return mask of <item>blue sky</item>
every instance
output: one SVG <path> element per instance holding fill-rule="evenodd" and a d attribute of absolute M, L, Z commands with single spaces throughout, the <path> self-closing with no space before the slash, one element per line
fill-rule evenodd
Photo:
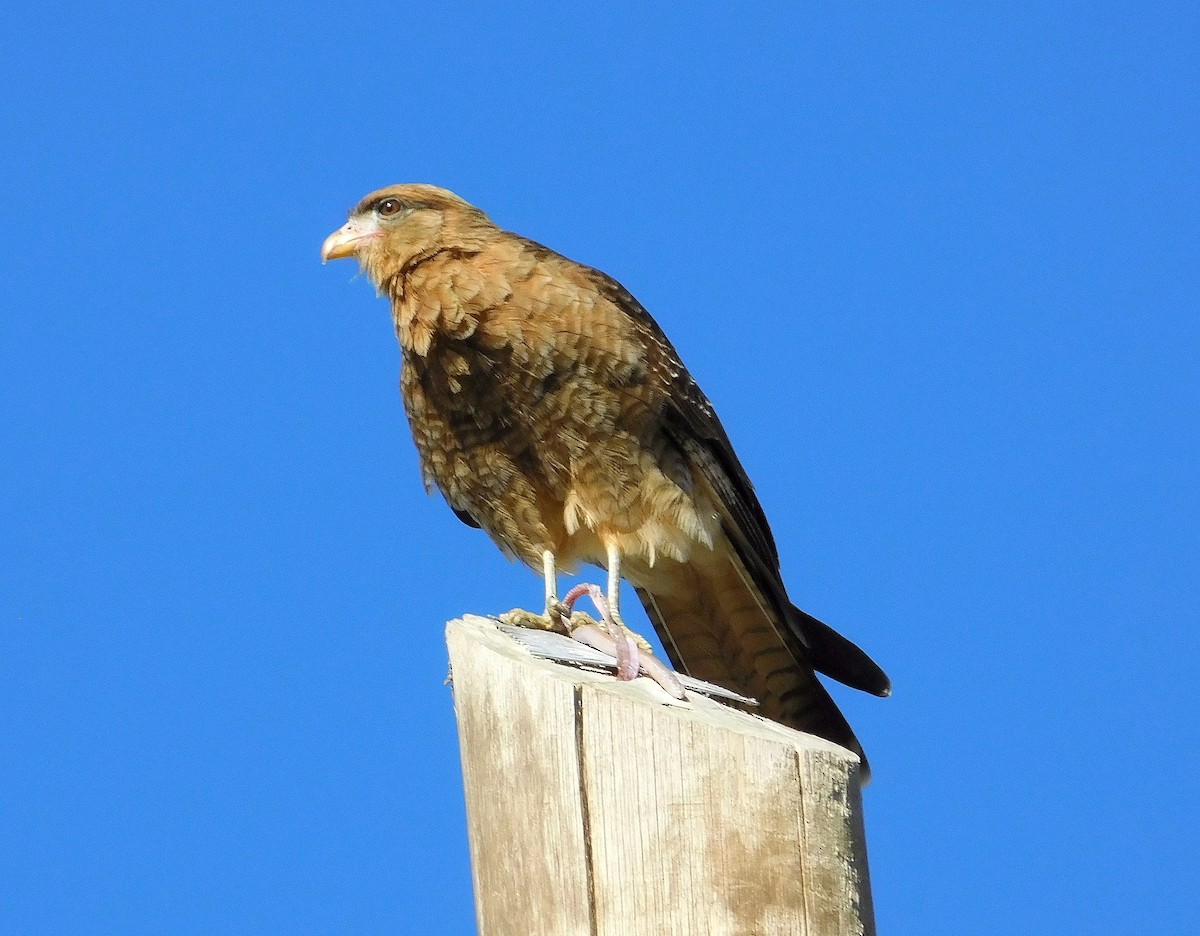
<path fill-rule="evenodd" d="M 685 6 L 271 5 L 215 1 L 197 9 L 146 3 L 107 8 L 25 6 L 8 16 L 0 47 L 6 112 L 0 162 L 5 295 L 0 323 L 0 931 L 26 934 L 473 933 L 459 768 L 441 625 L 448 617 L 539 604 L 541 584 L 423 493 L 397 392 L 398 359 L 386 306 L 348 264 L 320 267 L 317 248 L 361 194 L 392 181 L 429 181 L 455 189 L 502 224 L 620 278 L 660 320 L 720 412 L 771 518 L 794 599 L 864 645 L 894 679 L 891 700 L 837 693 L 872 757 L 876 780 L 865 794 L 871 866 L 880 932 L 968 933 L 1182 933 L 1196 927 L 1200 497 L 1198 7 L 1180 3 Z"/>

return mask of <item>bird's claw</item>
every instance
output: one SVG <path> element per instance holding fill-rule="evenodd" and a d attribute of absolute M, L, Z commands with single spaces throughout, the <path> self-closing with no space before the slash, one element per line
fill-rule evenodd
<path fill-rule="evenodd" d="M 570 622 L 572 615 L 571 609 L 557 598 L 552 598 L 547 601 L 545 616 L 564 633 L 570 633 Z"/>
<path fill-rule="evenodd" d="M 563 607 L 560 601 L 555 609 L 548 608 L 546 612 L 541 614 L 525 609 L 517 608 L 495 615 L 496 619 L 505 625 L 558 633 L 571 636 L 573 628 L 583 625 L 590 625 L 603 629 L 603 624 L 582 611 L 571 612 Z"/>
<path fill-rule="evenodd" d="M 541 614 L 524 609 L 516 608 L 498 615 L 497 619 L 506 625 L 560 633 L 569 635 L 570 631 L 561 617 L 557 617 L 549 613 Z"/>

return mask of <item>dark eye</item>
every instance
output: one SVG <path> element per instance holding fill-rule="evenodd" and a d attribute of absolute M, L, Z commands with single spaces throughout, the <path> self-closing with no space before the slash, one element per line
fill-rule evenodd
<path fill-rule="evenodd" d="M 376 210 L 379 215 L 383 217 L 393 216 L 399 213 L 403 206 L 400 200 L 393 198 L 388 198 L 379 203 Z"/>

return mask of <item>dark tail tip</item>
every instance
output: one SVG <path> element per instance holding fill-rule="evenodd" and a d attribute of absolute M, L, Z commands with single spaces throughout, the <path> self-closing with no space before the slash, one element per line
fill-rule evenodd
<path fill-rule="evenodd" d="M 791 621 L 810 654 L 810 663 L 817 671 L 853 688 L 881 697 L 888 697 L 891 693 L 891 683 L 885 672 L 859 647 L 818 619 L 793 606 L 791 610 Z"/>

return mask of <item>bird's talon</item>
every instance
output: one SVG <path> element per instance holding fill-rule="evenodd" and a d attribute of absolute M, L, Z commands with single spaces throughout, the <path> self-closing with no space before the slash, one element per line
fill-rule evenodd
<path fill-rule="evenodd" d="M 545 615 L 561 632 L 569 634 L 572 627 L 571 623 L 572 612 L 563 602 L 556 598 L 552 598 L 547 603 Z"/>
<path fill-rule="evenodd" d="M 524 609 L 517 608 L 496 616 L 501 623 L 511 626 L 538 630 L 564 632 L 564 628 L 555 622 L 553 618 Z"/>

